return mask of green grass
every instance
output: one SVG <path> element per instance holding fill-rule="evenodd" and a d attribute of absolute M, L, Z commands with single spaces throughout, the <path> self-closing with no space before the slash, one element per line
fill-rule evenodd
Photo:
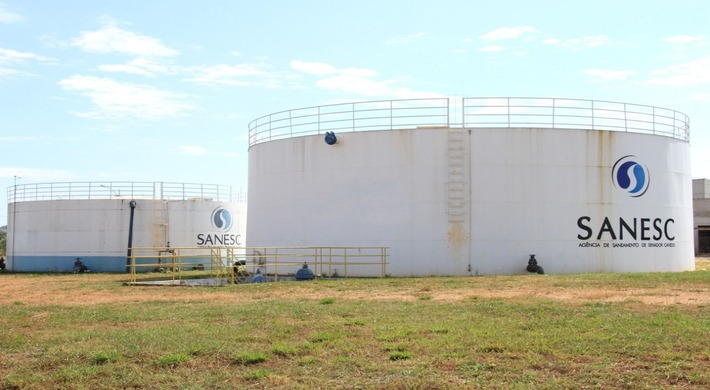
<path fill-rule="evenodd" d="M 710 307 L 699 305 L 647 305 L 636 299 L 612 302 L 600 299 L 576 301 L 529 297 L 517 298 L 486 297 L 481 291 L 500 291 L 534 282 L 536 291 L 564 292 L 582 287 L 596 291 L 639 289 L 645 294 L 661 294 L 672 291 L 710 292 L 709 271 L 670 274 L 584 275 L 530 277 L 431 278 L 318 281 L 307 283 L 272 283 L 257 286 L 239 285 L 216 288 L 148 288 L 121 286 L 116 277 L 96 274 L 81 278 L 81 284 L 72 289 L 70 276 L 46 276 L 45 288 L 63 290 L 66 295 L 81 294 L 88 300 L 98 292 L 123 295 L 140 293 L 151 297 L 114 303 L 43 304 L 10 295 L 0 307 L 0 361 L 4 361 L 0 389 L 29 388 L 278 388 L 289 389 L 334 388 L 454 389 L 481 388 L 543 389 L 590 388 L 709 388 L 710 380 Z M 444 295 L 458 295 L 462 299 L 439 299 Z M 17 279 L 38 277 L 34 275 L 11 275 Z M 382 295 L 377 299 L 361 298 L 370 295 Z"/>
<path fill-rule="evenodd" d="M 259 352 L 250 352 L 241 354 L 233 359 L 232 361 L 234 364 L 247 365 L 252 365 L 264 362 L 268 360 L 268 358 L 266 354 Z"/>
<path fill-rule="evenodd" d="M 157 364 L 161 366 L 165 366 L 174 367 L 182 363 L 186 362 L 191 358 L 187 354 L 183 353 L 179 353 L 175 354 L 169 354 L 158 359 Z"/>
<path fill-rule="evenodd" d="M 91 362 L 95 365 L 100 365 L 118 362 L 121 358 L 120 354 L 114 351 L 96 351 L 91 358 Z"/>

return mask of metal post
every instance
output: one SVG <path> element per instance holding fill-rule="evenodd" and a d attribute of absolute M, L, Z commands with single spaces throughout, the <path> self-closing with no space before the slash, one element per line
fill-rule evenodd
<path fill-rule="evenodd" d="M 292 110 L 289 110 L 289 137 L 292 138 L 293 136 L 293 131 L 292 114 Z"/>
<path fill-rule="evenodd" d="M 15 243 L 16 239 L 16 225 L 17 223 L 16 218 L 17 196 L 17 180 L 22 178 L 16 175 L 14 176 L 13 197 L 12 230 L 12 263 L 13 267 L 12 270 L 16 269 L 15 261 L 16 263 Z"/>
<path fill-rule="evenodd" d="M 554 97 L 552 100 L 552 128 L 555 128 L 555 116 L 556 100 Z"/>
<path fill-rule="evenodd" d="M 126 262 L 127 268 L 127 273 L 131 264 L 132 251 L 133 239 L 133 234 L 134 216 L 136 205 L 136 201 L 132 199 L 129 203 L 130 209 L 129 229 L 128 236 L 128 245 Z"/>
<path fill-rule="evenodd" d="M 130 279 L 131 283 L 136 283 L 136 274 L 135 263 L 135 259 L 132 255 L 130 259 L 130 264 L 129 271 L 131 276 Z"/>
<path fill-rule="evenodd" d="M 507 98 L 507 122 L 508 120 L 507 126 L 510 127 L 510 98 Z"/>
<path fill-rule="evenodd" d="M 655 107 L 652 107 L 652 115 L 653 131 L 654 136 L 656 134 L 656 130 L 655 113 Z"/>
<path fill-rule="evenodd" d="M 274 281 L 278 281 L 278 264 L 279 260 L 278 255 L 278 248 L 276 248 L 274 252 Z M 266 247 L 264 250 L 265 254 L 266 252 Z"/>
<path fill-rule="evenodd" d="M 314 269 L 314 273 L 316 273 L 316 275 L 321 275 L 322 278 L 322 261 L 319 257 L 320 248 L 315 246 L 314 251 L 314 262 L 315 260 Z"/>
<path fill-rule="evenodd" d="M 465 97 L 461 97 L 460 102 L 461 100 L 461 112 L 460 114 L 462 127 L 465 128 L 467 127 L 467 114 L 466 116 L 467 110 L 467 100 Z"/>
<path fill-rule="evenodd" d="M 172 250 L 171 257 L 171 269 L 173 277 L 173 280 L 175 280 L 175 276 L 177 273 L 178 279 L 179 280 L 181 280 L 181 268 L 177 262 L 178 266 L 176 268 L 176 259 L 177 259 L 175 250 Z"/>

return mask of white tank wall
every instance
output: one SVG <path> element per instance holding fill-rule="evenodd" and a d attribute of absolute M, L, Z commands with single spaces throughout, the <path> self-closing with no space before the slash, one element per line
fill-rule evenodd
<path fill-rule="evenodd" d="M 58 200 L 17 202 L 9 204 L 7 251 L 8 269 L 20 272 L 60 272 L 71 271 L 75 257 L 81 257 L 83 262 L 93 271 L 125 272 L 130 216 L 130 199 L 95 199 L 89 200 Z M 229 246 L 244 245 L 246 230 L 246 203 L 220 202 L 208 200 L 170 200 L 136 199 L 133 232 L 133 247 L 165 247 L 169 241 L 172 247 L 189 247 L 215 245 L 213 236 L 217 235 L 224 241 L 226 234 Z M 219 208 L 225 208 L 232 215 L 232 224 L 228 231 L 212 225 L 212 213 Z"/>
<path fill-rule="evenodd" d="M 688 143 L 670 138 L 645 134 L 573 129 L 485 128 L 468 129 L 424 128 L 408 130 L 339 133 L 337 145 L 328 146 L 321 136 L 308 136 L 258 143 L 249 150 L 249 246 L 311 245 L 390 246 L 388 273 L 396 276 L 421 275 L 512 274 L 524 272 L 529 254 L 534 254 L 548 273 L 663 271 L 693 270 L 692 198 Z M 613 184 L 611 171 L 616 161 L 631 154 L 648 170 L 652 181 L 645 195 L 633 198 Z M 599 240 L 596 236 L 606 216 L 618 231 L 619 218 L 630 224 L 637 218 L 636 240 L 626 231 L 623 240 L 607 231 Z M 668 223 L 671 239 L 655 239 L 654 220 Z M 587 231 L 577 225 L 580 217 L 588 217 L 595 236 L 589 239 L 580 239 Z M 640 247 L 613 247 L 617 244 L 636 245 Z"/>

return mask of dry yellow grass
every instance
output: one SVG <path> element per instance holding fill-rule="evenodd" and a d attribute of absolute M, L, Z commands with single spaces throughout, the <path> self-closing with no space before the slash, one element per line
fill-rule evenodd
<path fill-rule="evenodd" d="M 458 278 L 457 283 L 446 283 L 457 278 L 419 278 L 410 283 L 401 286 L 394 282 L 374 294 L 357 288 L 357 283 L 338 289 L 322 289 L 304 288 L 304 284 L 278 283 L 282 286 L 267 289 L 246 285 L 238 289 L 239 300 L 247 301 L 284 298 L 295 299 L 306 297 L 312 299 L 330 297 L 340 299 L 414 301 L 424 297 L 439 301 L 454 301 L 477 297 L 525 299 L 529 298 L 562 300 L 574 302 L 602 301 L 613 302 L 634 301 L 651 305 L 689 305 L 702 306 L 710 304 L 710 291 L 707 284 L 685 284 L 680 288 L 672 283 L 655 283 L 651 286 L 636 287 L 603 284 L 601 289 L 593 282 L 575 283 L 553 277 L 533 275 L 517 275 L 513 276 L 501 276 Z M 129 277 L 123 274 L 41 275 L 5 274 L 0 277 L 4 299 L 0 301 L 0 306 L 20 302 L 24 305 L 86 305 L 106 303 L 127 303 L 152 301 L 213 302 L 221 301 L 235 303 L 235 290 L 230 288 L 192 287 L 127 287 L 122 285 Z M 696 258 L 696 271 L 710 271 L 710 257 Z M 386 279 L 393 282 L 398 279 Z"/>
<path fill-rule="evenodd" d="M 330 279 L 314 281 L 232 285 L 224 287 L 125 286 L 129 274 L 66 274 L 62 275 L 0 274 L 1 310 L 0 361 L 9 362 L 0 378 L 0 388 L 262 388 L 285 389 L 335 388 L 416 388 L 445 389 L 492 388 L 620 388 L 708 388 L 709 339 L 710 259 L 700 258 L 695 272 L 677 273 L 549 275 L 360 279 Z"/>

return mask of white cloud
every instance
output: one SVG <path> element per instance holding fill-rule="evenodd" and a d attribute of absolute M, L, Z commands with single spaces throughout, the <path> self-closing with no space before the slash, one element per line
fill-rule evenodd
<path fill-rule="evenodd" d="M 152 73 L 138 66 L 127 64 L 104 64 L 106 65 L 101 65 L 97 68 L 100 70 L 111 73 L 124 73 L 140 75 L 147 76 L 151 76 Z"/>
<path fill-rule="evenodd" d="M 180 68 L 159 63 L 156 58 L 163 60 L 167 57 L 172 57 L 178 55 L 177 51 L 166 46 L 157 38 L 139 34 L 117 27 L 114 19 L 103 17 L 104 26 L 100 30 L 83 32 L 71 42 L 71 45 L 85 51 L 94 53 L 121 54 L 135 57 L 131 60 L 122 64 L 105 64 L 98 66 L 99 70 L 111 73 L 123 73 L 146 76 L 153 76 L 157 74 L 177 74 Z"/>
<path fill-rule="evenodd" d="M 370 69 L 360 68 L 345 68 L 338 70 L 339 74 L 347 75 L 353 77 L 361 77 L 365 78 L 374 77 L 378 76 L 378 72 L 374 70 Z"/>
<path fill-rule="evenodd" d="M 710 93 L 698 93 L 688 97 L 687 100 L 691 101 L 706 102 L 710 102 Z"/>
<path fill-rule="evenodd" d="M 584 47 L 597 47 L 610 44 L 609 38 L 605 35 L 595 35 L 593 36 L 587 36 L 580 38 L 561 39 L 555 38 L 549 38 L 542 41 L 544 44 L 553 45 L 557 45 L 563 47 L 569 47 L 573 48 Z"/>
<path fill-rule="evenodd" d="M 186 111 L 192 110 L 194 107 L 185 101 L 186 96 L 146 85 L 121 83 L 111 79 L 88 76 L 74 75 L 59 82 L 60 86 L 66 90 L 76 92 L 90 99 L 95 109 L 91 111 L 74 113 L 80 117 L 102 119 L 116 117 L 138 117 L 146 119 L 161 119 L 185 115 Z"/>
<path fill-rule="evenodd" d="M 637 74 L 637 72 L 632 70 L 620 70 L 598 69 L 588 69 L 581 72 L 584 74 L 592 77 L 598 80 L 603 81 L 624 80 L 628 78 Z"/>
<path fill-rule="evenodd" d="M 18 63 L 30 61 L 40 61 L 45 62 L 50 60 L 46 57 L 32 53 L 26 52 L 21 52 L 14 50 L 10 49 L 0 48 L 0 63 Z"/>
<path fill-rule="evenodd" d="M 116 53 L 129 55 L 139 57 L 171 57 L 179 54 L 177 51 L 166 46 L 158 39 L 149 36 L 141 35 L 120 28 L 113 25 L 108 25 L 98 30 L 82 32 L 80 36 L 74 39 L 71 44 L 87 52 L 100 53 Z"/>
<path fill-rule="evenodd" d="M 290 64 L 293 69 L 304 73 L 314 75 L 318 75 L 333 74 L 337 72 L 337 69 L 331 65 L 325 63 L 313 62 L 308 62 L 296 60 L 292 60 Z"/>
<path fill-rule="evenodd" d="M 194 75 L 186 79 L 186 81 L 202 85 L 252 86 L 275 87 L 281 86 L 281 74 L 268 72 L 264 65 L 256 64 L 241 64 L 233 65 L 220 64 L 216 65 L 196 68 L 191 69 Z"/>
<path fill-rule="evenodd" d="M 4 137 L 0 137 L 0 142 L 25 142 L 42 140 L 43 138 L 42 137 L 34 136 L 2 136 Z"/>
<path fill-rule="evenodd" d="M 696 85 L 710 83 L 710 72 L 707 70 L 710 69 L 710 56 L 685 63 L 670 66 L 664 69 L 652 72 L 652 77 L 644 84 L 651 85 L 681 86 Z"/>
<path fill-rule="evenodd" d="M 204 147 L 186 145 L 182 145 L 177 147 L 180 154 L 194 156 L 201 156 L 206 154 L 207 150 Z"/>
<path fill-rule="evenodd" d="M 0 23 L 12 23 L 23 22 L 24 18 L 22 15 L 9 11 L 6 7 L 4 3 L 0 3 Z"/>
<path fill-rule="evenodd" d="M 366 78 L 370 77 L 374 77 L 379 74 L 375 71 L 370 69 L 360 68 L 348 68 L 338 69 L 329 64 L 316 62 L 307 62 L 295 60 L 291 60 L 291 66 L 294 70 L 311 75 L 346 75 L 350 77 L 362 77 Z"/>
<path fill-rule="evenodd" d="M 0 65 L 7 65 L 0 67 L 0 78 L 8 78 L 16 76 L 35 76 L 35 74 L 24 70 L 18 69 L 16 67 L 25 65 L 26 63 L 37 62 L 46 63 L 50 61 L 49 58 L 36 54 L 28 52 L 22 52 L 11 49 L 0 48 Z"/>
<path fill-rule="evenodd" d="M 4 68 L 0 67 L 0 78 L 10 78 L 16 76 L 34 76 L 34 74 L 25 71 L 13 69 L 11 68 Z"/>
<path fill-rule="evenodd" d="M 514 39 L 520 37 L 525 34 L 534 33 L 539 31 L 533 27 L 529 26 L 519 26 L 517 27 L 503 27 L 489 32 L 480 36 L 479 38 L 485 41 L 493 41 L 510 39 Z"/>
<path fill-rule="evenodd" d="M 323 76 L 315 82 L 315 85 L 320 88 L 368 97 L 383 97 L 399 99 L 429 97 L 435 97 L 439 95 L 429 92 L 415 91 L 405 87 L 400 87 L 396 86 L 397 82 L 393 80 L 381 80 L 377 79 L 379 75 L 377 71 L 371 69 L 359 68 L 344 68 L 340 69 L 326 63 L 308 62 L 295 60 L 290 62 L 293 69 L 309 75 L 318 76 Z"/>
<path fill-rule="evenodd" d="M 180 70 L 176 67 L 165 66 L 153 60 L 142 58 L 136 58 L 124 64 L 108 64 L 100 65 L 97 69 L 111 73 L 124 73 L 148 76 L 153 76 L 156 74 L 177 74 Z"/>
<path fill-rule="evenodd" d="M 387 95 L 391 89 L 390 82 L 384 81 L 378 81 L 366 78 L 343 74 L 316 81 L 316 86 L 326 89 L 343 91 L 346 92 L 366 96 L 378 96 Z"/>
<path fill-rule="evenodd" d="M 585 46 L 590 47 L 597 47 L 601 46 L 606 45 L 609 43 L 609 38 L 605 35 L 598 35 L 594 36 L 587 36 L 582 38 L 580 43 Z"/>
<path fill-rule="evenodd" d="M 481 48 L 480 51 L 485 52 L 497 52 L 504 51 L 506 48 L 504 46 L 496 45 L 488 45 Z"/>
<path fill-rule="evenodd" d="M 17 177 L 18 181 L 17 184 L 20 185 L 29 180 L 35 181 L 42 180 L 53 180 L 53 181 L 70 179 L 74 176 L 69 172 L 63 170 L 27 168 L 19 167 L 6 166 L 4 167 L 0 167 L 0 177 L 10 179 Z"/>
<path fill-rule="evenodd" d="M 388 46 L 389 45 L 410 44 L 428 40 L 430 39 L 428 34 L 423 32 L 419 32 L 415 33 L 401 36 L 397 36 L 389 39 L 385 42 Z"/>
<path fill-rule="evenodd" d="M 672 43 L 688 43 L 699 42 L 703 41 L 703 37 L 701 36 L 678 35 L 674 35 L 666 38 L 662 40 L 663 42 Z"/>

